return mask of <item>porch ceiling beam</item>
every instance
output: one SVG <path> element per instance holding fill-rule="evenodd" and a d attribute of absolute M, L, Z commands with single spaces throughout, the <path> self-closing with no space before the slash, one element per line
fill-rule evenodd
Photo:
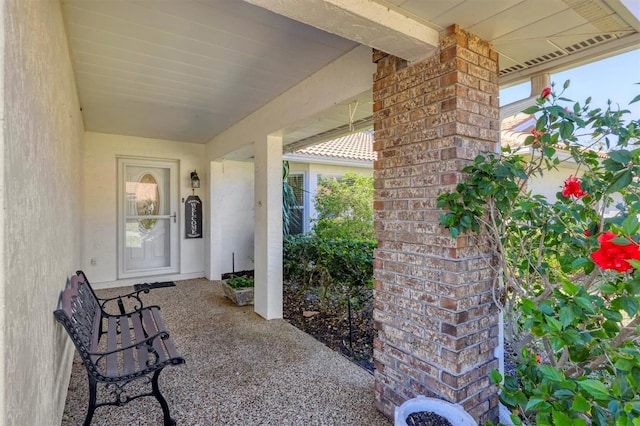
<path fill-rule="evenodd" d="M 370 47 L 383 51 L 411 62 L 421 59 L 431 54 L 437 48 L 439 32 L 395 10 L 373 1 L 367 0 L 243 0 L 249 3 L 256 5 L 276 13 Z"/>
<path fill-rule="evenodd" d="M 348 101 L 371 89 L 372 83 L 371 77 L 376 70 L 371 58 L 371 49 L 365 46 L 359 46 L 326 66 L 220 134 L 206 144 L 205 153 L 208 161 L 222 160 L 227 155 L 240 149 L 246 149 L 249 153 L 253 152 L 253 144 L 264 139 L 268 135 L 281 135 L 282 130 L 317 116 L 328 109 Z"/>

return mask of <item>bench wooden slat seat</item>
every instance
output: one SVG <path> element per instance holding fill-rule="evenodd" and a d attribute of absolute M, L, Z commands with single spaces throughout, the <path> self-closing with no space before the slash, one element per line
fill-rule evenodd
<path fill-rule="evenodd" d="M 137 292 L 115 298 L 99 299 L 81 270 L 68 281 L 66 288 L 61 293 L 57 308 L 54 313 L 57 320 L 64 326 L 75 345 L 81 357 L 88 374 L 90 395 L 87 414 L 84 425 L 89 426 L 96 408 L 107 405 L 121 406 L 140 397 L 153 396 L 158 400 L 163 411 L 165 426 L 175 425 L 175 420 L 170 417 L 169 408 L 158 387 L 158 377 L 164 366 L 184 364 L 184 360 L 177 351 L 160 314 L 160 308 L 156 306 L 144 307 Z M 97 387 L 99 383 L 107 387 L 106 400 L 97 401 Z M 135 308 L 127 312 L 124 307 L 123 298 L 132 297 L 137 301 Z M 134 389 L 131 385 L 134 381 L 146 385 L 151 384 L 151 391 L 144 389 L 136 394 L 132 393 Z M 112 301 L 117 303 L 119 314 L 112 314 L 105 312 L 105 305 Z"/>

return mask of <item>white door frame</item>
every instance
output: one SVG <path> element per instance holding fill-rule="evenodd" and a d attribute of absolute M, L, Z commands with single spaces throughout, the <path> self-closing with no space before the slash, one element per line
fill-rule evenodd
<path fill-rule="evenodd" d="M 178 214 L 179 182 L 179 161 L 173 160 L 155 159 L 123 156 L 117 158 L 118 189 L 117 194 L 117 237 L 118 279 L 124 279 L 129 278 L 179 273 L 179 218 Z M 126 271 L 125 262 L 126 251 L 125 247 L 126 237 L 126 231 L 125 226 L 127 217 L 125 201 L 125 171 L 127 166 L 165 168 L 169 170 L 169 194 L 160 194 L 169 200 L 169 214 L 163 214 L 150 217 L 151 219 L 168 220 L 170 229 L 169 236 L 170 240 L 169 265 L 164 267 Z"/>

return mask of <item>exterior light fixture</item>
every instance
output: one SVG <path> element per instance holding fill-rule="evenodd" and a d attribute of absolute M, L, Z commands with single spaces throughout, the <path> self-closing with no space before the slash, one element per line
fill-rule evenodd
<path fill-rule="evenodd" d="M 200 180 L 197 174 L 197 173 L 195 169 L 190 175 L 191 181 L 191 185 L 192 189 L 200 188 Z"/>

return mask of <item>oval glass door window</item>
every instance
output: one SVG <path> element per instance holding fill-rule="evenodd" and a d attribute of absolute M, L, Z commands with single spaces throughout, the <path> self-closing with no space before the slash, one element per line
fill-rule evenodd
<path fill-rule="evenodd" d="M 160 201 L 160 197 L 157 180 L 149 173 L 143 175 L 136 186 L 136 211 L 138 216 L 157 216 L 159 212 Z M 139 222 L 141 229 L 148 231 L 153 229 L 158 219 L 141 219 Z"/>

